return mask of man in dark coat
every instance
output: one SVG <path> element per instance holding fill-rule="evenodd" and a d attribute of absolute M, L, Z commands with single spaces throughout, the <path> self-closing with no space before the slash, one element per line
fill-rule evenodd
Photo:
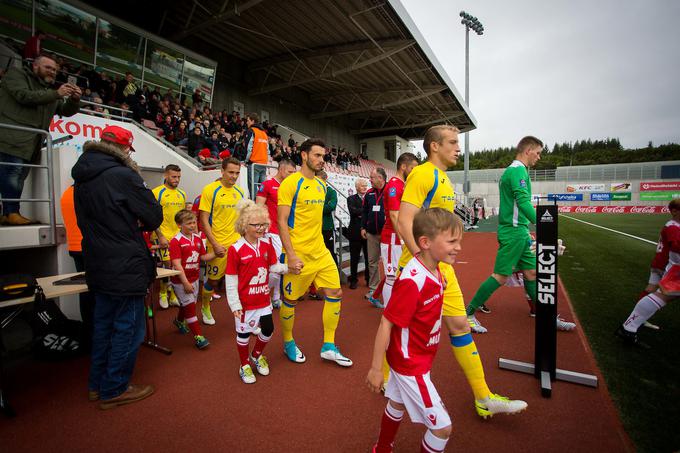
<path fill-rule="evenodd" d="M 30 128 L 47 130 L 54 115 L 71 116 L 78 112 L 81 90 L 75 85 L 67 83 L 62 85 L 57 89 L 51 89 L 57 73 L 57 64 L 51 57 L 40 56 L 33 61 L 32 68 L 11 68 L 0 82 L 0 123 Z M 0 128 L 0 162 L 20 164 L 35 164 L 40 162 L 40 152 L 44 136 L 38 133 Z M 0 165 L 0 196 L 4 199 L 20 199 L 25 180 L 29 173 L 30 167 Z M 20 215 L 19 211 L 20 203 L 15 201 L 3 201 L 3 215 L 0 222 L 9 225 L 25 225 L 35 222 Z"/>
<path fill-rule="evenodd" d="M 144 298 L 150 285 L 156 277 L 156 268 L 141 232 L 157 230 L 163 219 L 162 208 L 144 182 L 135 163 L 129 156 L 133 138 L 129 131 L 117 126 L 108 126 L 102 130 L 100 142 L 86 142 L 82 154 L 72 169 L 75 186 L 75 206 L 78 225 L 83 235 L 82 246 L 88 287 L 95 297 L 94 327 L 88 397 L 92 400 L 101 399 L 100 408 L 106 409 L 140 400 L 152 394 L 154 390 L 151 385 L 133 385 L 129 382 L 133 371 L 137 353 L 144 337 L 145 329 Z"/>
<path fill-rule="evenodd" d="M 362 237 L 361 231 L 362 225 L 363 201 L 364 196 L 367 190 L 367 181 L 361 178 L 356 180 L 355 185 L 357 193 L 352 195 L 347 198 L 347 204 L 350 215 L 350 221 L 348 234 L 348 238 L 350 242 L 350 276 L 349 281 L 350 285 L 350 289 L 356 289 L 358 284 L 357 273 L 360 254 L 363 250 L 365 265 L 364 273 L 367 284 L 369 280 L 369 271 L 367 247 L 367 243 L 366 239 Z"/>

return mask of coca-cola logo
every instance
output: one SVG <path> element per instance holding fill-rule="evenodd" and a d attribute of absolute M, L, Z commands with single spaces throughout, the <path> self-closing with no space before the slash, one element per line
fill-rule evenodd
<path fill-rule="evenodd" d="M 625 207 L 621 206 L 615 206 L 613 207 L 603 207 L 602 210 L 603 213 L 625 213 Z"/>
<path fill-rule="evenodd" d="M 597 207 L 592 206 L 594 207 L 577 207 L 575 210 L 576 213 L 597 213 Z"/>
<path fill-rule="evenodd" d="M 631 208 L 631 213 L 637 213 L 652 214 L 656 212 L 656 210 L 654 206 L 648 206 L 640 207 L 636 206 Z"/>

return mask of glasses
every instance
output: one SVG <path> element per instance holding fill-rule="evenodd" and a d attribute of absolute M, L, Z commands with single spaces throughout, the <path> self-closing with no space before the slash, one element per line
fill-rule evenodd
<path fill-rule="evenodd" d="M 271 225 L 268 223 L 260 223 L 256 224 L 248 224 L 252 227 L 259 230 L 260 229 L 266 229 Z"/>

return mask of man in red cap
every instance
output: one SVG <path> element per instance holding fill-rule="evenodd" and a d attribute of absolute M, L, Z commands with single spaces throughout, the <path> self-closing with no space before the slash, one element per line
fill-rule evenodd
<path fill-rule="evenodd" d="M 144 299 L 147 289 L 156 277 L 156 268 L 141 233 L 158 229 L 163 219 L 162 209 L 140 175 L 137 164 L 131 159 L 133 137 L 130 131 L 117 126 L 108 126 L 102 130 L 100 142 L 90 141 L 85 143 L 82 154 L 72 169 L 77 222 L 83 236 L 82 245 L 87 284 L 96 301 L 94 313 L 91 364 L 88 386 L 88 398 L 92 401 L 100 400 L 100 408 L 107 409 L 140 400 L 152 394 L 155 389 L 150 385 L 132 385 L 129 381 L 133 371 L 137 353 L 144 337 L 145 327 Z"/>

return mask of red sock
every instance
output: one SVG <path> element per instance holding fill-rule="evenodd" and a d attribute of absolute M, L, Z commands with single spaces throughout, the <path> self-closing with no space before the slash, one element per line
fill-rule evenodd
<path fill-rule="evenodd" d="M 249 338 L 241 338 L 237 336 L 237 348 L 241 365 L 241 366 L 249 365 Z"/>
<path fill-rule="evenodd" d="M 177 314 L 176 319 L 181 322 L 185 320 L 186 318 L 185 312 L 185 308 L 181 306 L 179 306 Z"/>
<path fill-rule="evenodd" d="M 189 328 L 194 336 L 198 335 L 202 335 L 200 325 L 197 318 L 196 313 L 196 303 L 194 302 L 180 308 L 180 313 L 182 313 L 183 317 L 186 321 Z"/>
<path fill-rule="evenodd" d="M 271 339 L 271 335 L 270 337 L 265 337 L 261 332 L 257 337 L 257 339 L 252 352 L 252 356 L 253 358 L 257 358 L 262 354 L 263 350 Z"/>
<path fill-rule="evenodd" d="M 403 417 L 404 412 L 396 409 L 391 406 L 389 401 L 382 416 L 380 431 L 378 441 L 374 449 L 374 453 L 392 453 L 393 444 L 401 421 Z"/>

